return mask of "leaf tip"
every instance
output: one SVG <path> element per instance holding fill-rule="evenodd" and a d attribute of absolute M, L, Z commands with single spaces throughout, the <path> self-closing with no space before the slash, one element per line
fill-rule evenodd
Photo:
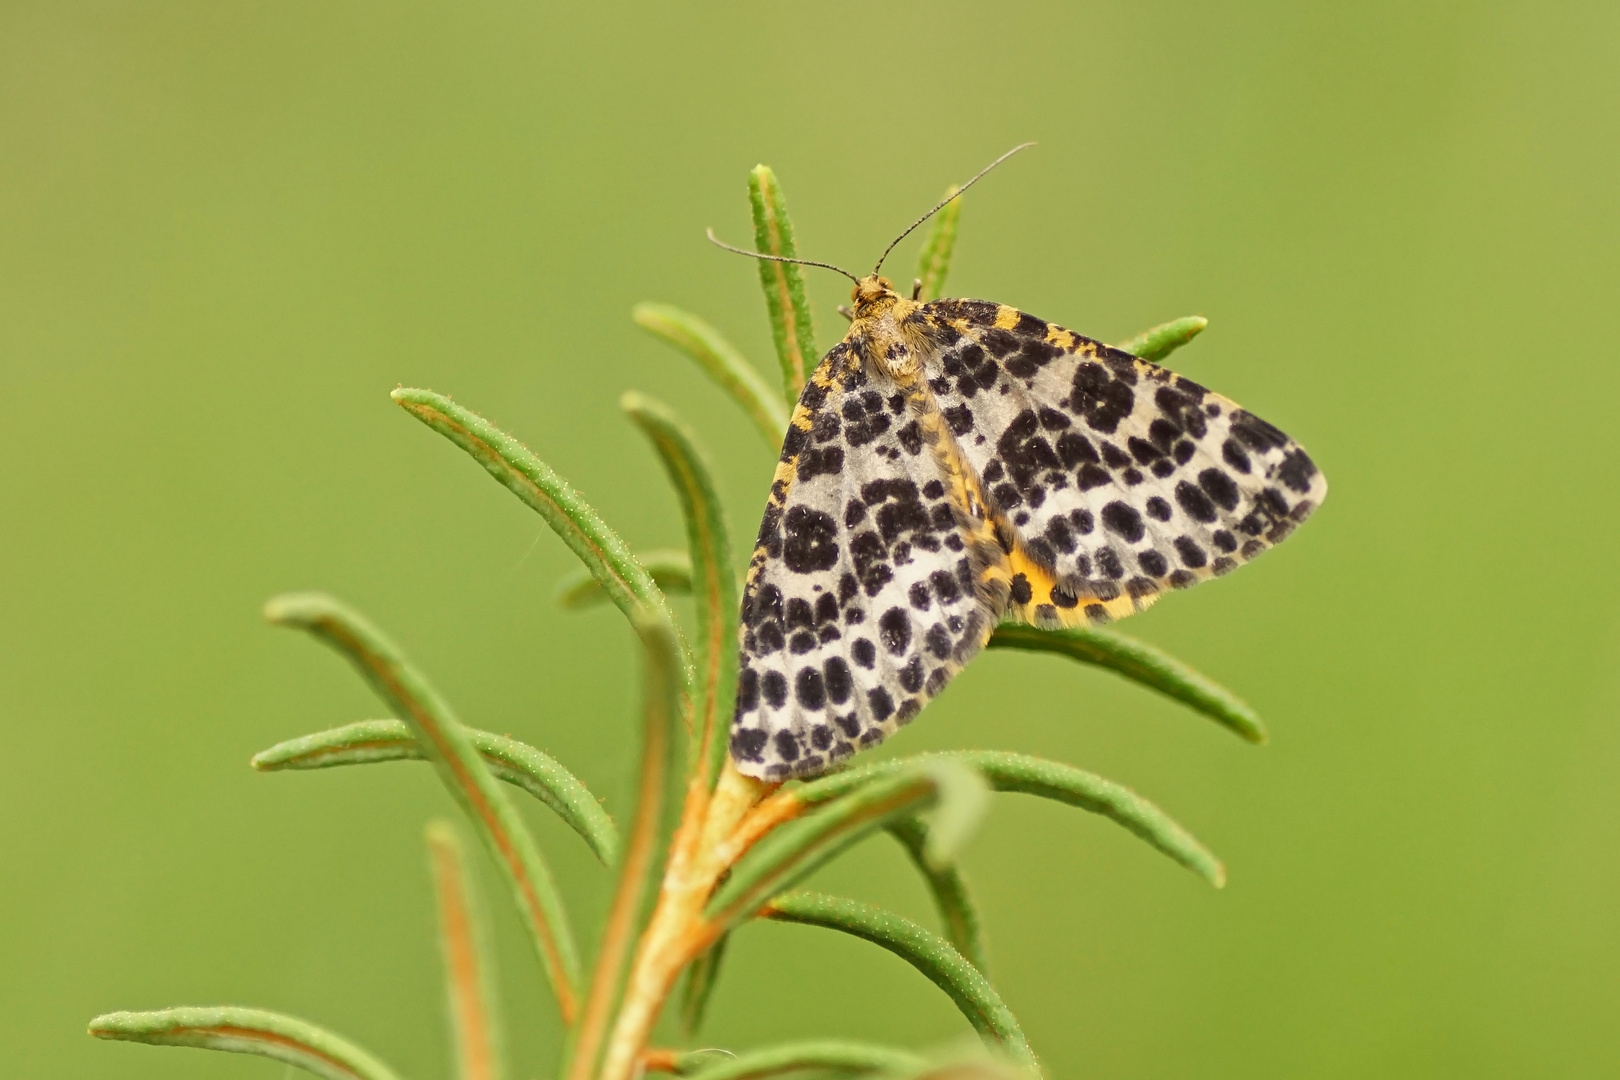
<path fill-rule="evenodd" d="M 263 616 L 270 624 L 284 626 L 308 626 L 330 614 L 336 603 L 325 593 L 313 591 L 281 593 L 268 599 L 262 609 Z"/>
<path fill-rule="evenodd" d="M 390 392 L 390 397 L 393 402 L 420 419 L 436 410 L 439 405 L 450 400 L 433 391 L 421 388 L 401 386 Z"/>
<path fill-rule="evenodd" d="M 666 321 L 663 315 L 663 305 L 652 302 L 644 301 L 636 304 L 632 307 L 630 313 L 632 321 L 643 328 L 656 333 L 660 330 Z"/>
<path fill-rule="evenodd" d="M 925 860 L 934 868 L 941 868 L 953 862 L 976 832 L 991 805 L 991 788 L 980 772 L 956 758 L 943 757 L 925 766 L 938 788 L 938 803 L 929 816 L 929 832 L 924 851 Z"/>
<path fill-rule="evenodd" d="M 449 822 L 441 818 L 429 819 L 424 828 L 424 836 L 426 841 L 431 847 L 459 851 L 459 843 L 453 827 Z"/>

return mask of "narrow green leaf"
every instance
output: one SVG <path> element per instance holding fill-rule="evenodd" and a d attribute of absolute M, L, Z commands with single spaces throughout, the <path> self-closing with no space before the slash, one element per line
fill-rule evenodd
<path fill-rule="evenodd" d="M 789 420 L 789 408 L 741 353 L 710 324 L 698 317 L 672 305 L 642 302 L 633 309 L 632 316 L 636 323 L 688 355 L 728 394 L 743 408 L 773 453 L 780 449 Z"/>
<path fill-rule="evenodd" d="M 664 596 L 624 542 L 566 482 L 522 444 L 481 417 L 437 393 L 423 389 L 403 388 L 393 391 L 392 398 L 414 416 L 462 448 L 501 483 L 537 512 L 571 549 L 622 612 L 633 619 L 637 605 L 652 609 L 674 625 Z M 690 675 L 683 662 L 682 675 L 683 689 L 690 693 Z"/>
<path fill-rule="evenodd" d="M 767 260 L 756 260 L 777 350 L 782 367 L 787 400 L 795 403 L 817 356 L 809 306 L 806 299 L 801 270 L 797 265 Z M 756 251 L 786 257 L 797 256 L 792 225 L 787 213 L 785 197 L 774 172 L 762 163 L 751 170 L 749 183 L 750 199 L 755 227 Z M 777 445 L 785 428 L 784 424 L 779 430 Z"/>
<path fill-rule="evenodd" d="M 427 826 L 426 836 L 438 905 L 441 952 L 446 972 L 447 1000 L 456 1051 L 458 1080 L 502 1080 L 505 1074 L 500 1023 L 500 1006 L 495 989 L 494 966 L 485 911 L 466 864 L 459 837 L 447 821 L 434 821 Z"/>
<path fill-rule="evenodd" d="M 809 892 L 795 892 L 773 897 L 764 914 L 774 920 L 821 926 L 857 936 L 878 945 L 904 959 L 943 990 L 984 1039 L 1023 1063 L 1034 1065 L 1034 1055 L 1017 1022 L 985 976 L 947 941 L 913 922 L 866 903 Z"/>
<path fill-rule="evenodd" d="M 700 1030 L 732 936 L 728 933 L 720 936 L 712 946 L 688 966 L 684 980 L 679 1012 L 682 1031 L 690 1038 Z"/>
<path fill-rule="evenodd" d="M 692 587 L 692 570 L 690 556 L 684 551 L 669 549 L 652 549 L 634 556 L 665 595 L 690 594 Z M 584 610 L 607 600 L 608 595 L 602 586 L 588 570 L 580 569 L 570 573 L 558 581 L 554 593 L 557 603 L 566 610 Z"/>
<path fill-rule="evenodd" d="M 1129 637 L 1093 628 L 1046 630 L 1021 625 L 1003 624 L 994 631 L 988 643 L 990 647 L 1058 653 L 1082 662 L 1104 667 L 1183 703 L 1213 719 L 1250 742 L 1266 743 L 1267 733 L 1256 712 L 1238 697 L 1187 665 L 1149 645 Z"/>
<path fill-rule="evenodd" d="M 88 1034 L 103 1039 L 200 1048 L 257 1055 L 295 1066 L 327 1080 L 398 1080 L 397 1074 L 370 1054 L 350 1042 L 315 1025 L 296 1018 L 264 1010 L 235 1007 L 186 1007 L 147 1012 L 115 1012 L 96 1017 L 89 1023 Z"/>
<path fill-rule="evenodd" d="M 687 528 L 697 627 L 696 671 L 692 715 L 693 747 L 692 776 L 701 772 L 712 789 L 727 751 L 726 731 L 732 715 L 736 681 L 739 601 L 727 522 L 709 465 L 697 447 L 695 436 L 665 405 L 633 391 L 622 396 L 621 405 L 652 443 L 659 455 L 679 496 Z"/>
<path fill-rule="evenodd" d="M 989 1053 L 974 1056 L 960 1055 L 934 1059 L 922 1070 L 906 1074 L 904 1080 L 1039 1080 L 1041 1074 L 1037 1064 L 1016 1062 L 1004 1055 Z"/>
<path fill-rule="evenodd" d="M 934 804 L 923 815 L 928 826 L 921 853 L 926 865 L 936 869 L 951 865 L 975 833 L 991 806 L 991 790 L 982 776 L 970 766 L 939 769 L 944 760 L 924 764 L 938 785 L 939 795 Z"/>
<path fill-rule="evenodd" d="M 351 609 L 325 594 L 303 593 L 277 596 L 266 605 L 265 614 L 272 623 L 304 629 L 349 659 L 382 699 L 403 718 L 436 767 L 447 789 L 467 814 L 506 877 L 554 991 L 565 1022 L 571 1022 L 577 1009 L 578 956 L 565 912 L 548 869 L 533 838 L 491 774 L 450 707 L 380 631 Z"/>
<path fill-rule="evenodd" d="M 794 1043 L 745 1052 L 733 1057 L 721 1057 L 711 1052 L 697 1051 L 684 1055 L 677 1064 L 677 1072 L 697 1080 L 756 1080 L 795 1071 L 820 1070 L 850 1073 L 874 1072 L 907 1073 L 926 1067 L 926 1059 L 907 1051 L 876 1045 L 834 1040 L 819 1040 Z"/>
<path fill-rule="evenodd" d="M 638 618 L 633 622 L 644 646 L 641 752 L 635 803 L 619 862 L 619 873 L 602 932 L 585 1007 L 577 1031 L 570 1064 L 560 1075 L 593 1076 L 620 999 L 633 948 L 651 911 L 685 792 L 678 764 L 683 726 L 678 679 L 679 654 L 673 628 L 659 618 Z"/>
<path fill-rule="evenodd" d="M 1200 315 L 1181 318 L 1156 326 L 1118 344 L 1116 348 L 1149 361 L 1158 362 L 1190 341 L 1207 327 L 1209 321 Z"/>
<path fill-rule="evenodd" d="M 951 757 L 976 770 L 994 791 L 1033 794 L 1106 816 L 1219 888 L 1225 884 L 1225 869 L 1218 858 L 1157 806 L 1121 785 L 1075 767 L 1017 753 L 993 751 L 959 751 L 923 754 L 871 763 L 814 780 L 794 792 L 801 801 L 812 806 L 828 803 L 835 807 L 877 785 L 891 785 L 918 766 Z"/>
<path fill-rule="evenodd" d="M 924 856 L 935 866 L 955 855 L 952 845 L 965 841 L 968 813 L 983 810 L 983 782 L 960 763 L 942 769 L 950 755 L 936 755 L 925 762 L 914 758 L 909 764 L 848 787 L 843 798 L 828 800 L 825 807 L 773 831 L 737 866 L 706 907 L 705 918 L 725 930 L 753 914 L 772 895 L 790 887 L 868 834 L 896 819 L 936 807 L 949 823 L 947 829 L 936 829 Z M 947 846 L 940 843 L 940 833 L 949 833 Z"/>
<path fill-rule="evenodd" d="M 901 845 L 922 875 L 937 908 L 951 944 L 982 973 L 989 975 L 988 958 L 978 913 L 965 877 L 957 865 L 933 866 L 925 856 L 929 828 L 919 817 L 897 819 L 888 825 L 888 831 Z"/>
<path fill-rule="evenodd" d="M 917 276 L 922 283 L 920 299 L 927 301 L 940 297 L 948 273 L 956 239 L 962 199 L 952 199 L 934 217 L 920 253 Z M 960 189 L 955 184 L 946 189 L 943 199 L 950 199 Z"/>
<path fill-rule="evenodd" d="M 618 852 L 617 828 L 601 805 L 580 780 L 549 755 L 519 740 L 464 726 L 463 731 L 496 778 L 520 788 L 547 805 L 580 835 L 604 864 L 613 864 Z M 250 763 L 258 771 L 306 770 L 389 761 L 428 760 L 406 723 L 389 719 L 361 721 L 279 743 L 255 755 Z"/>

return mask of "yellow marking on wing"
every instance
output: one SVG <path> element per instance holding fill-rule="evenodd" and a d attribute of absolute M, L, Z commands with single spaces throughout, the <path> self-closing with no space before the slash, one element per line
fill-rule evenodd
<path fill-rule="evenodd" d="M 1049 324 L 1046 341 L 1066 351 L 1072 351 L 1076 348 L 1077 336 L 1070 331 L 1056 324 Z"/>
<path fill-rule="evenodd" d="M 983 645 L 1005 605 L 1011 578 L 1005 554 L 996 537 L 996 522 L 985 500 L 977 478 L 956 441 L 947 430 L 944 419 L 930 397 L 919 415 L 919 428 L 947 482 L 947 497 L 960 511 L 966 523 L 963 539 L 977 569 L 977 586 L 980 599 L 991 607 L 991 617 L 983 628 L 979 646 Z"/>
<path fill-rule="evenodd" d="M 909 392 L 924 399 L 918 424 L 946 479 L 948 496 L 969 521 L 964 539 L 975 551 L 980 594 L 1007 618 L 1046 628 L 1092 625 L 1116 620 L 1144 610 L 1157 599 L 1156 593 L 1136 599 L 1125 593 L 1106 601 L 1084 591 L 1067 608 L 1054 601 L 1053 590 L 1058 583 L 1051 569 L 1039 564 L 1025 549 L 1017 529 L 985 499 L 980 481 L 926 390 L 920 383 Z M 1030 601 L 1021 605 L 1010 599 L 1019 574 L 1030 589 Z M 1075 335 L 1058 327 L 1059 339 L 1050 330 L 1048 339 L 1072 349 Z M 998 312 L 997 325 L 1008 325 L 1007 312 L 1016 323 L 1017 310 L 1004 306 Z"/>
<path fill-rule="evenodd" d="M 781 509 L 785 506 L 797 478 L 797 454 L 779 461 L 774 472 L 767 505 Z M 837 389 L 835 365 L 822 363 L 811 373 L 810 381 L 831 393 Z M 751 585 L 763 571 L 768 558 L 763 546 L 756 545 L 745 576 L 745 583 Z M 789 424 L 807 435 L 814 428 L 810 410 L 802 402 L 795 405 Z"/>
<path fill-rule="evenodd" d="M 1006 305 L 999 305 L 994 323 L 995 328 L 1010 329 L 1017 325 L 1021 313 L 1016 309 Z"/>
<path fill-rule="evenodd" d="M 1072 606 L 1064 607 L 1054 601 L 1053 590 L 1058 583 L 1051 571 L 1034 560 L 1018 543 L 1007 558 L 1008 573 L 1014 577 L 1021 574 L 1030 588 L 1031 598 L 1026 604 L 1010 603 L 1007 618 L 1044 628 L 1093 625 L 1117 620 L 1144 610 L 1157 599 L 1157 593 L 1135 599 L 1123 592 L 1114 599 L 1105 601 L 1082 592 Z M 1101 607 L 1101 613 L 1092 609 Z"/>

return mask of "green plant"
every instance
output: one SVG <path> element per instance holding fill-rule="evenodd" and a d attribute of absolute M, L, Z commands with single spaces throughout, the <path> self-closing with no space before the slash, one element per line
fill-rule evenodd
<path fill-rule="evenodd" d="M 1220 861 L 1158 808 L 1119 785 L 1073 767 L 1009 752 L 934 753 L 867 761 L 808 782 L 779 785 L 750 780 L 729 765 L 725 746 L 736 672 L 738 583 L 726 519 L 695 437 L 665 406 L 636 393 L 621 404 L 658 453 L 680 497 L 689 550 L 635 555 L 572 489 L 524 446 L 468 409 L 428 390 L 400 389 L 393 400 L 465 451 L 545 520 L 579 558 L 586 573 L 561 583 L 558 600 L 569 609 L 609 600 L 624 613 L 642 645 L 644 674 L 638 782 L 620 831 L 580 780 L 544 752 L 515 740 L 467 727 L 393 643 L 362 616 L 323 594 L 276 597 L 265 608 L 270 622 L 307 631 L 349 659 L 398 719 L 364 721 L 278 744 L 252 759 L 259 770 L 310 769 L 404 759 L 430 761 L 500 869 L 532 940 L 571 1038 L 558 1073 L 567 1080 L 630 1080 L 651 1069 L 728 1080 L 802 1070 L 916 1074 L 926 1060 L 901 1049 L 822 1041 L 767 1048 L 728 1058 L 652 1046 L 655 1029 L 684 972 L 678 1020 L 687 1038 L 698 1030 L 733 928 L 755 917 L 799 922 L 853 934 L 898 954 L 948 994 L 987 1045 L 1019 1068 L 1037 1070 L 1034 1052 L 990 980 L 980 919 L 955 858 L 993 790 L 1034 794 L 1107 816 L 1219 888 L 1225 877 Z M 809 309 L 797 265 L 760 261 L 759 269 L 784 380 L 784 398 L 707 322 L 669 305 L 642 304 L 633 311 L 636 322 L 686 353 L 738 403 L 774 452 L 815 353 Z M 91 1021 L 92 1036 L 226 1050 L 270 1056 L 331 1079 L 388 1080 L 395 1075 L 371 1054 L 307 1022 L 260 1010 L 226 1007 L 109 1014 Z M 435 822 L 428 829 L 460 1080 L 498 1080 L 503 1074 L 501 1041 L 484 935 L 454 830 Z M 1183 702 L 1254 743 L 1266 738 L 1257 716 L 1231 694 L 1147 645 L 1109 632 L 1004 626 L 990 646 L 1051 652 L 1106 668 Z M 854 843 L 886 830 L 916 865 L 938 906 L 942 934 L 859 901 L 794 890 L 811 873 Z M 507 787 L 519 788 L 554 810 L 617 875 L 609 909 L 586 968 L 544 855 L 510 801 Z M 793 256 L 793 233 L 775 174 L 761 165 L 749 177 L 758 251 Z M 920 289 L 937 296 L 948 272 L 961 201 L 936 217 L 919 258 Z M 1161 358 L 1203 330 L 1206 320 L 1186 317 L 1148 331 L 1121 346 L 1148 359 Z M 695 621 L 683 633 L 665 600 L 672 591 L 694 595 Z"/>

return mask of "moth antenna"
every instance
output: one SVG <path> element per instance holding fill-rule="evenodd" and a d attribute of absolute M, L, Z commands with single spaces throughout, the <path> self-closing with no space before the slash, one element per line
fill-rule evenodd
<path fill-rule="evenodd" d="M 872 273 L 877 274 L 888 255 L 899 242 L 936 213 L 961 195 L 976 182 L 1013 155 L 1036 144 L 1032 141 L 1017 145 L 997 158 L 905 229 L 884 251 Z"/>
<path fill-rule="evenodd" d="M 848 271 L 829 263 L 773 255 L 747 250 L 724 243 L 715 236 L 714 231 L 711 226 L 707 231 L 707 237 L 710 242 L 721 248 L 731 252 L 761 260 L 774 261 L 825 268 L 838 272 L 859 284 L 860 279 Z"/>

